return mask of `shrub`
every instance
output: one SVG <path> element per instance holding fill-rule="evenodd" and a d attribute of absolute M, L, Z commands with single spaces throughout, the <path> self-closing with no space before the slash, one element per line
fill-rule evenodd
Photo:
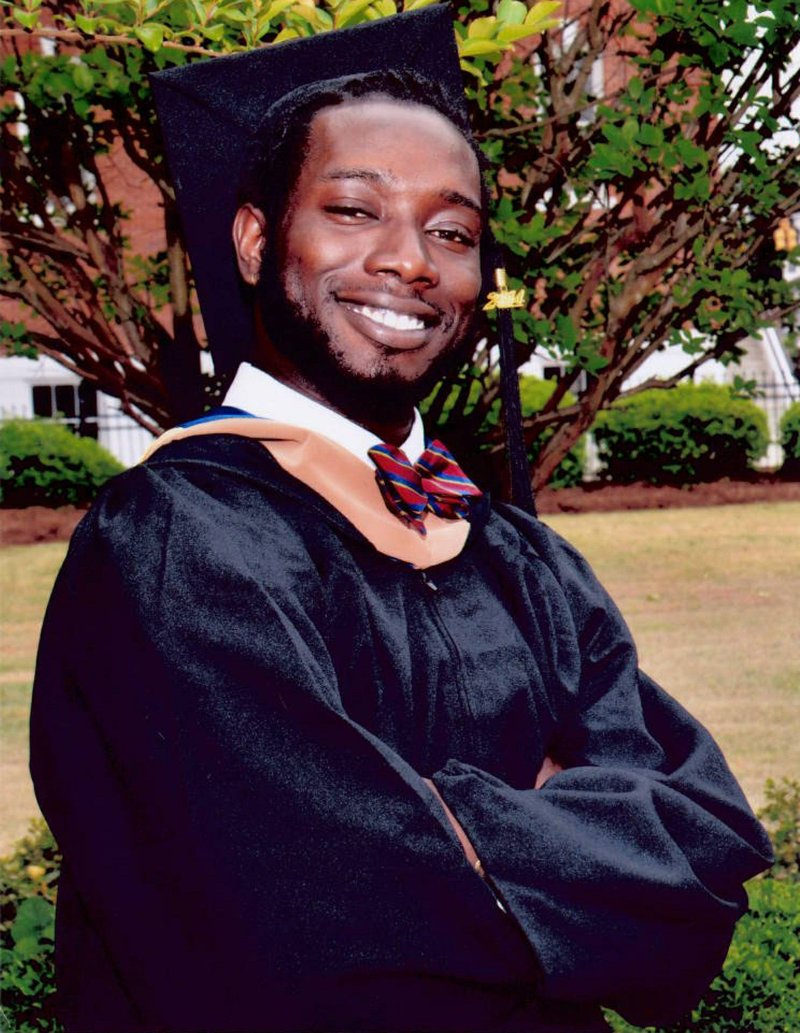
<path fill-rule="evenodd" d="M 749 465 L 764 453 L 769 441 L 765 414 L 754 402 L 735 396 L 730 388 L 712 384 L 685 384 L 669 389 L 653 389 L 621 400 L 599 415 L 593 429 L 600 456 L 605 464 L 605 476 L 618 483 L 642 481 L 658 484 L 686 484 L 716 480 L 723 477 L 742 477 L 748 473 Z"/>
<path fill-rule="evenodd" d="M 555 470 L 549 481 L 549 486 L 554 488 L 578 486 L 582 483 L 586 456 L 585 438 L 581 437 L 570 450 Z M 528 417 L 541 410 L 549 399 L 556 387 L 556 380 L 543 380 L 530 376 L 523 376 L 520 381 L 520 393 L 523 416 Z M 534 463 L 543 446 L 555 432 L 553 428 L 546 428 L 533 443 L 529 453 L 530 460 Z M 566 392 L 560 406 L 572 405 L 576 399 L 570 392 Z"/>
<path fill-rule="evenodd" d="M 800 477 L 800 402 L 795 402 L 785 412 L 780 422 L 781 444 L 784 451 L 784 472 Z"/>
<path fill-rule="evenodd" d="M 667 1027 L 645 1027 L 652 1033 L 793 1033 L 800 1010 L 800 988 L 797 965 L 800 954 L 800 893 L 797 886 L 768 879 L 748 883 L 750 910 L 738 923 L 733 941 L 721 974 L 717 977 L 696 1009 L 683 1021 Z M 613 1012 L 606 1015 L 615 1033 L 631 1033 L 642 1028 L 630 1025 Z"/>
<path fill-rule="evenodd" d="M 585 439 L 581 438 L 557 467 L 550 479 L 549 486 L 557 488 L 579 485 L 582 481 L 585 461 Z M 529 417 L 541 410 L 555 389 L 557 382 L 524 375 L 520 380 L 520 394 L 523 417 Z M 497 398 L 476 433 L 482 435 L 498 425 L 501 412 L 501 400 Z M 545 428 L 529 449 L 529 459 L 533 465 L 544 443 L 554 434 L 553 428 Z M 471 413 L 485 388 L 477 378 L 472 384 L 465 410 L 467 414 Z M 443 407 L 443 416 L 452 410 L 458 396 L 458 388 L 453 388 Z M 436 395 L 436 391 L 419 405 L 422 413 L 426 413 Z M 565 406 L 575 403 L 575 397 L 567 391 L 560 405 Z"/>
<path fill-rule="evenodd" d="M 0 503 L 5 506 L 22 507 L 32 505 L 57 506 L 67 504 L 85 504 L 93 499 L 104 482 L 123 469 L 122 465 L 94 440 L 77 436 L 63 425 L 43 421 L 17 419 L 0 424 Z"/>
<path fill-rule="evenodd" d="M 766 805 L 757 813 L 770 835 L 775 855 L 775 862 L 769 874 L 774 879 L 797 883 L 800 895 L 800 781 L 786 778 L 777 783 L 771 779 L 767 780 L 765 790 Z"/>
<path fill-rule="evenodd" d="M 10 856 L 0 860 L 0 992 L 3 1004 L 3 1030 L 7 1033 L 59 1033 L 61 1027 L 54 1015 L 54 969 L 53 962 L 55 903 L 61 858 L 52 835 L 44 822 L 40 819 L 31 823 L 29 834 L 17 844 Z"/>

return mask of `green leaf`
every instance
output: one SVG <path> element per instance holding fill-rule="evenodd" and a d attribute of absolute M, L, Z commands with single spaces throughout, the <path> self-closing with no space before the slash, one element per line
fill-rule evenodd
<path fill-rule="evenodd" d="M 751 157 L 757 157 L 760 152 L 760 146 L 762 142 L 761 135 L 755 131 L 743 131 L 735 133 L 735 141 L 742 150 Z"/>
<path fill-rule="evenodd" d="M 373 0 L 349 0 L 337 11 L 334 19 L 334 24 L 337 29 L 341 29 L 355 23 L 371 4 Z"/>
<path fill-rule="evenodd" d="M 484 17 L 474 19 L 469 23 L 467 35 L 469 39 L 473 40 L 482 39 L 492 39 L 495 35 L 498 25 L 496 17 Z"/>
<path fill-rule="evenodd" d="M 152 52 L 157 52 L 163 44 L 165 32 L 165 25 L 152 22 L 135 28 L 134 32 L 136 36 L 143 44 L 146 48 Z"/>
<path fill-rule="evenodd" d="M 646 123 L 639 126 L 638 139 L 640 143 L 650 147 L 660 147 L 664 142 L 664 132 L 662 126 Z"/>
<path fill-rule="evenodd" d="M 74 19 L 76 26 L 83 32 L 90 35 L 95 33 L 97 25 L 97 19 L 88 17 L 76 12 Z"/>
<path fill-rule="evenodd" d="M 301 37 L 299 31 L 290 27 L 286 27 L 278 33 L 273 42 L 274 43 L 279 43 L 288 40 Z"/>
<path fill-rule="evenodd" d="M 72 68 L 72 77 L 77 87 L 82 91 L 87 92 L 93 88 L 94 84 L 94 76 L 91 70 L 84 63 L 77 63 Z"/>
<path fill-rule="evenodd" d="M 559 24 L 559 20 L 552 16 L 562 7 L 560 0 L 541 0 L 529 10 L 524 23 L 529 29 L 531 33 L 542 32 Z"/>
<path fill-rule="evenodd" d="M 17 946 L 31 940 L 37 943 L 43 939 L 53 940 L 55 929 L 55 907 L 43 898 L 37 896 L 24 899 L 19 906 L 16 917 L 11 929 L 11 935 L 14 942 Z"/>
<path fill-rule="evenodd" d="M 632 118 L 627 118 L 623 124 L 621 131 L 626 145 L 631 146 L 636 139 L 639 129 L 639 124 L 637 120 Z"/>
<path fill-rule="evenodd" d="M 597 143 L 589 161 L 589 167 L 595 175 L 603 179 L 611 179 L 618 175 L 625 177 L 630 177 L 634 169 L 634 160 L 630 149 L 625 146 L 616 147 L 605 143 Z"/>
<path fill-rule="evenodd" d="M 506 25 L 501 27 L 498 32 L 496 37 L 498 42 L 504 44 L 510 44 L 519 39 L 526 38 L 534 34 L 529 27 L 524 25 Z"/>
<path fill-rule="evenodd" d="M 32 30 L 38 25 L 39 19 L 39 12 L 28 12 L 16 7 L 12 12 L 15 21 L 28 30 Z"/>
<path fill-rule="evenodd" d="M 497 18 L 503 23 L 511 25 L 522 25 L 528 13 L 526 5 L 518 0 L 501 0 L 496 9 Z"/>
<path fill-rule="evenodd" d="M 267 9 L 259 17 L 271 21 L 288 9 L 296 6 L 296 0 L 274 0 Z"/>
<path fill-rule="evenodd" d="M 572 319 L 568 314 L 560 314 L 556 316 L 555 322 L 558 334 L 564 348 L 570 351 L 574 350 L 577 340 L 577 332 Z"/>
<path fill-rule="evenodd" d="M 501 56 L 503 52 L 503 47 L 497 43 L 490 40 L 479 39 L 458 41 L 458 48 L 460 57 L 483 56 Z"/>
<path fill-rule="evenodd" d="M 461 55 L 462 40 L 459 37 L 457 40 L 459 52 L 461 70 L 474 78 L 477 82 L 473 89 L 482 87 L 486 85 L 490 78 L 490 74 L 488 74 L 480 67 L 473 62 L 465 59 Z"/>
<path fill-rule="evenodd" d="M 295 3 L 292 8 L 291 14 L 294 18 L 298 18 L 308 25 L 314 31 L 323 31 L 331 27 L 332 23 L 331 17 L 325 12 L 312 5 L 304 3 Z M 370 0 L 376 9 L 380 6 L 380 2 L 376 3 L 375 0 Z"/>
<path fill-rule="evenodd" d="M 676 150 L 684 164 L 688 167 L 695 167 L 708 165 L 708 156 L 705 150 L 684 137 L 679 136 L 675 142 Z"/>
<path fill-rule="evenodd" d="M 224 38 L 225 32 L 225 26 L 221 23 L 203 27 L 203 36 L 212 42 L 219 42 Z"/>
<path fill-rule="evenodd" d="M 229 22 L 240 24 L 247 23 L 250 19 L 250 15 L 238 9 L 232 5 L 227 5 L 226 7 L 218 9 L 217 16 Z"/>

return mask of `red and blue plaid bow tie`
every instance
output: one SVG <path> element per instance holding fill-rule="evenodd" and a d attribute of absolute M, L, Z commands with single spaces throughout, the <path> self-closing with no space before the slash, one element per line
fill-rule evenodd
<path fill-rule="evenodd" d="M 413 466 L 403 451 L 390 444 L 379 444 L 369 449 L 368 454 L 376 466 L 376 479 L 388 509 L 422 535 L 427 534 L 422 517 L 427 509 L 441 517 L 450 519 L 465 518 L 469 513 L 468 497 L 479 497 L 483 493 L 468 479 L 444 445 L 439 440 L 431 442 Z"/>

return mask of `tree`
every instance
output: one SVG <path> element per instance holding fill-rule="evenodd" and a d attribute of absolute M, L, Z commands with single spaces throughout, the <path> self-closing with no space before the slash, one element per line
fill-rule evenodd
<path fill-rule="evenodd" d="M 768 322 L 789 321 L 800 305 L 797 291 L 783 278 L 772 231 L 800 208 L 798 141 L 786 132 L 800 85 L 800 70 L 790 62 L 800 0 L 585 0 L 560 30 L 537 35 L 557 5 L 539 3 L 530 10 L 519 0 L 463 0 L 457 28 L 477 133 L 493 164 L 503 169 L 496 192 L 495 229 L 511 254 L 512 283 L 529 289 L 530 308 L 516 319 L 520 363 L 538 346 L 565 366 L 557 388 L 539 413 L 525 422 L 530 444 L 541 438 L 533 481 L 543 484 L 600 409 L 614 400 L 646 357 L 669 342 L 684 347 L 688 374 L 711 358 L 734 359 L 740 339 Z M 393 0 L 222 0 L 91 0 L 56 5 L 26 0 L 6 4 L 4 83 L 23 100 L 9 99 L 4 109 L 6 254 L 0 273 L 0 294 L 25 302 L 40 320 L 4 327 L 15 349 L 37 346 L 122 399 L 125 408 L 154 429 L 197 409 L 209 386 L 198 370 L 198 337 L 188 264 L 179 239 L 174 200 L 161 158 L 145 73 L 152 68 L 346 25 L 395 12 Z M 466 441 L 476 442 L 489 474 L 502 466 L 502 443 L 488 415 L 498 391 L 491 347 L 483 347 L 469 368 L 430 401 L 429 414 L 463 455 Z M 129 245 L 130 213 L 106 183 L 105 169 L 119 154 L 147 176 L 164 210 L 165 252 L 138 256 Z M 57 52 L 47 57 L 25 46 L 35 34 L 56 40 Z M 578 396 L 574 404 L 562 404 L 570 389 Z M 515 59 L 507 51 L 519 39 Z"/>
<path fill-rule="evenodd" d="M 525 321 L 518 323 L 521 357 L 528 355 L 532 341 L 566 364 L 558 388 L 540 414 L 528 423 L 527 436 L 536 437 L 549 422 L 559 428 L 540 450 L 534 483 L 544 483 L 567 449 L 592 423 L 597 412 L 624 392 L 626 379 L 665 344 L 679 344 L 687 355 L 684 367 L 669 383 L 675 383 L 713 358 L 729 362 L 741 354 L 736 343 L 765 325 L 789 321 L 800 306 L 798 286 L 785 280 L 773 237 L 777 226 L 800 209 L 800 148 L 792 119 L 800 90 L 800 54 L 796 45 L 800 11 L 797 0 L 748 3 L 743 0 L 591 0 L 562 34 L 546 34 L 531 50 L 530 59 L 489 90 L 481 132 L 492 158 L 509 173 L 497 209 L 497 232 L 516 257 L 510 269 L 533 290 L 534 303 Z M 557 410 L 564 393 L 582 379 L 587 383 L 576 405 Z M 605 82 L 597 86 L 599 60 L 605 62 Z"/>
<path fill-rule="evenodd" d="M 17 354 L 39 349 L 123 401 L 123 409 L 153 431 L 199 410 L 216 385 L 200 375 L 200 338 L 187 258 L 181 242 L 173 190 L 164 166 L 147 73 L 164 66 L 345 26 L 397 12 L 393 0 L 276 0 L 211 0 L 114 0 L 59 3 L 24 0 L 18 5 L 5 2 L 2 128 L 4 163 L 3 229 L 7 248 L 0 264 L 0 295 L 25 305 L 31 316 L 22 322 L 4 321 L 5 343 Z M 515 40 L 549 24 L 548 13 L 559 4 L 548 0 L 511 19 L 485 18 L 465 29 L 461 50 L 473 73 L 480 76 Z M 120 162 L 144 174 L 163 213 L 164 250 L 144 255 L 130 245 L 133 213 L 110 181 Z M 405 9 L 424 6 L 432 0 L 406 0 Z M 40 40 L 52 42 L 47 53 L 41 53 Z"/>

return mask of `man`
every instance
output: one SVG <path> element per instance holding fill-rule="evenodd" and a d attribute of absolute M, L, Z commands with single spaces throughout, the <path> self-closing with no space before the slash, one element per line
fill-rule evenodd
<path fill-rule="evenodd" d="M 69 1031 L 584 1031 L 605 1029 L 599 1005 L 610 1005 L 638 1022 L 668 1021 L 692 1005 L 720 966 L 744 899 L 740 883 L 767 864 L 770 849 L 715 745 L 698 724 L 638 670 L 629 631 L 582 559 L 533 517 L 478 494 L 437 443 L 427 452 L 414 405 L 445 366 L 467 350 L 480 294 L 486 207 L 476 150 L 433 86 L 413 74 L 365 75 L 300 87 L 273 111 L 232 226 L 238 269 L 252 291 L 257 331 L 252 363 L 239 368 L 221 411 L 165 436 L 147 461 L 112 483 L 76 533 L 43 632 L 33 712 L 33 769 L 42 805 L 64 850 L 57 947 L 63 1013 Z"/>

